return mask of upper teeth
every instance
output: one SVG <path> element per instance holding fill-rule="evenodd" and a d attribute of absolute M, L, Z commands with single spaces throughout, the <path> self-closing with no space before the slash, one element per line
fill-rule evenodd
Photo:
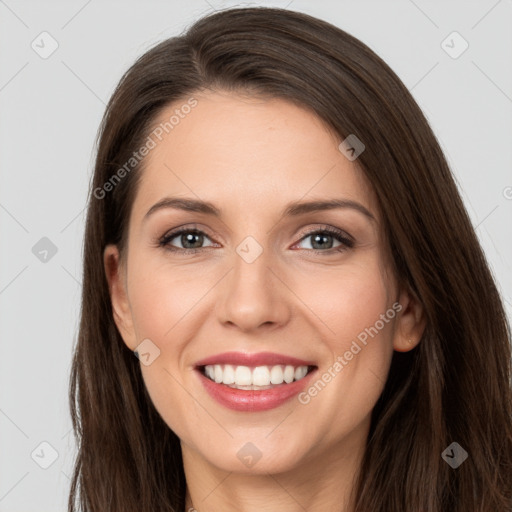
<path fill-rule="evenodd" d="M 225 364 L 227 365 L 209 365 L 205 366 L 205 375 L 217 383 L 221 383 L 229 385 L 246 386 L 256 385 L 257 386 L 266 386 L 273 384 L 291 383 L 295 380 L 301 380 L 308 372 L 308 366 L 301 366 L 295 367 L 290 365 L 260 366 L 252 368 L 245 366 L 236 366 Z"/>

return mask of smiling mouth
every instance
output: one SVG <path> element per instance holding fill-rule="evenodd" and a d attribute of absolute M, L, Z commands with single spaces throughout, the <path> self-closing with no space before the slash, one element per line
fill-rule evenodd
<path fill-rule="evenodd" d="M 317 368 L 313 365 L 305 366 L 282 365 L 260 366 L 252 367 L 240 365 L 220 364 L 208 365 L 198 367 L 198 370 L 208 379 L 218 384 L 223 384 L 234 389 L 249 390 L 264 390 L 273 388 L 277 386 L 289 384 L 300 380 Z"/>

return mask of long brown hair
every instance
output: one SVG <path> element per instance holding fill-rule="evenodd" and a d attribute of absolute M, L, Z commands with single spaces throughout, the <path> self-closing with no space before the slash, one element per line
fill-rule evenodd
<path fill-rule="evenodd" d="M 426 313 L 427 326 L 419 346 L 407 353 L 395 352 L 386 386 L 374 409 L 364 460 L 354 493 L 357 512 L 483 512 L 512 510 L 512 411 L 510 330 L 498 291 L 437 139 L 412 96 L 391 68 L 363 43 L 335 26 L 301 13 L 267 7 L 225 10 L 200 19 L 181 36 L 165 40 L 140 57 L 124 75 L 108 104 L 99 132 L 96 163 L 90 191 L 84 245 L 84 268 L 81 318 L 70 383 L 70 404 L 78 448 L 69 501 L 69 511 L 112 512 L 183 511 L 185 504 L 185 480 L 179 440 L 157 413 L 144 386 L 138 360 L 123 342 L 114 322 L 102 255 L 106 244 L 116 243 L 124 252 L 129 215 L 144 159 L 110 187 L 104 187 L 146 139 L 156 116 L 169 104 L 209 88 L 283 98 L 314 112 L 343 139 L 353 133 L 367 146 L 357 161 L 377 195 L 397 278 L 417 295 Z M 454 441 L 468 452 L 468 459 L 454 470 L 440 455 Z"/>

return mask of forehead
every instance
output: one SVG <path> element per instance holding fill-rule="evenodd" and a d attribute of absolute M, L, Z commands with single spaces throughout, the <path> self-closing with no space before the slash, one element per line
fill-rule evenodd
<path fill-rule="evenodd" d="M 236 212 L 244 208 L 266 209 L 300 199 L 342 197 L 363 202 L 367 208 L 375 211 L 371 190 L 359 168 L 339 151 L 338 146 L 341 141 L 317 115 L 286 100 L 274 98 L 260 98 L 224 92 L 212 92 L 192 95 L 196 102 L 194 108 L 182 108 L 190 100 L 186 98 L 166 107 L 155 120 L 154 127 L 167 127 L 160 136 L 161 140 L 153 136 L 156 145 L 145 158 L 134 210 L 147 208 L 166 194 L 192 196 L 218 203 L 222 207 Z"/>

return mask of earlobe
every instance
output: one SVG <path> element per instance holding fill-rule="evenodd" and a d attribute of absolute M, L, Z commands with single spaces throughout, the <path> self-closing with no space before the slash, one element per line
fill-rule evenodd
<path fill-rule="evenodd" d="M 126 345 L 132 350 L 136 347 L 131 311 L 128 299 L 124 274 L 124 269 L 121 263 L 119 251 L 116 245 L 111 244 L 106 246 L 103 256 L 104 268 L 108 284 L 112 307 L 112 314 L 117 327 Z"/>
<path fill-rule="evenodd" d="M 426 325 L 426 318 L 423 305 L 415 294 L 411 291 L 403 290 L 400 295 L 399 302 L 402 307 L 398 317 L 393 343 L 394 350 L 401 352 L 407 352 L 413 349 L 419 344 Z"/>

